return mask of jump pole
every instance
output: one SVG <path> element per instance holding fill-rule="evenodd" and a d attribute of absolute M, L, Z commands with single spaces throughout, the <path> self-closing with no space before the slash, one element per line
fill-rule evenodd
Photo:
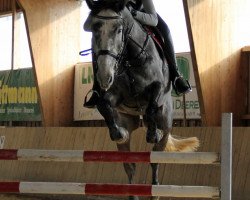
<path fill-rule="evenodd" d="M 232 113 L 223 113 L 222 116 L 222 121 L 221 148 L 221 200 L 231 200 L 232 176 Z"/>
<path fill-rule="evenodd" d="M 31 161 L 41 161 L 64 162 L 119 162 L 136 163 L 140 162 L 145 163 L 159 163 L 192 164 L 215 164 L 220 163 L 220 157 L 219 153 L 213 152 L 201 152 L 179 153 L 157 152 L 128 152 L 106 151 L 94 151 L 72 150 L 48 150 L 26 149 L 4 149 L 0 151 L 0 160 L 8 160 Z"/>
<path fill-rule="evenodd" d="M 127 184 L 99 184 L 77 183 L 64 183 L 42 182 L 0 182 L 0 193 L 8 193 L 31 194 L 55 194 L 59 195 L 64 194 L 73 195 L 100 195 L 107 196 L 105 195 L 120 196 L 151 196 L 174 197 L 207 198 L 218 198 L 220 194 L 219 187 L 199 186 L 185 186 L 163 185 Z"/>

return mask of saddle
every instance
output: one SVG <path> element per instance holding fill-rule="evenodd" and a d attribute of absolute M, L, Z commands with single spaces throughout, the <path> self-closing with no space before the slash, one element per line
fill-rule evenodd
<path fill-rule="evenodd" d="M 164 50 L 164 39 L 162 35 L 157 27 L 145 26 L 144 24 L 144 28 L 146 32 L 150 35 L 154 42 L 160 55 L 162 59 L 166 58 Z"/>

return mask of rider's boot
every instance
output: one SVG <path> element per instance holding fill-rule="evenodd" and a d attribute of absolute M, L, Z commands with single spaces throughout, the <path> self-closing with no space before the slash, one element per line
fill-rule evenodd
<path fill-rule="evenodd" d="M 89 91 L 85 98 L 85 100 L 83 106 L 87 108 L 95 108 L 98 102 L 100 94 L 100 87 L 97 80 L 96 75 L 96 61 L 93 55 L 92 60 L 93 58 L 93 72 L 94 80 L 92 89 Z M 92 94 L 88 101 L 87 98 L 87 97 L 89 93 L 91 93 L 92 91 Z"/>
<path fill-rule="evenodd" d="M 192 89 L 188 81 L 183 78 L 179 72 L 175 55 L 174 48 L 170 31 L 167 25 L 158 14 L 158 19 L 159 19 L 157 27 L 160 31 L 161 32 L 164 39 L 164 53 L 166 57 L 168 63 L 170 74 L 170 80 L 172 81 L 173 87 L 177 94 L 184 94 L 188 93 L 192 91 Z"/>
<path fill-rule="evenodd" d="M 173 87 L 175 91 L 178 95 L 181 94 L 186 94 L 192 91 L 192 89 L 188 81 L 189 80 L 184 79 L 178 72 L 177 70 L 174 72 L 179 74 L 174 76 L 172 74 L 172 77 L 174 77 L 174 81 L 172 78 L 172 81 Z M 171 73 L 170 71 L 170 75 L 171 77 Z"/>

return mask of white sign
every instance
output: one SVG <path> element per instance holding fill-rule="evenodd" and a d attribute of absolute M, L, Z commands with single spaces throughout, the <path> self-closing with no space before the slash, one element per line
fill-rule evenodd
<path fill-rule="evenodd" d="M 74 100 L 74 121 L 91 120 L 102 120 L 103 118 L 99 113 L 97 109 L 89 109 L 83 107 L 84 99 L 88 92 L 92 88 L 93 80 L 93 74 L 92 63 L 80 63 L 75 66 L 75 77 Z M 182 53 L 176 55 L 179 68 L 184 77 L 184 78 L 188 79 L 192 88 L 192 92 L 186 95 L 185 96 L 186 104 L 185 102 L 186 110 L 186 115 L 187 119 L 200 119 L 200 110 L 197 93 L 192 64 L 190 53 Z M 183 100 L 183 96 L 178 96 L 172 91 L 174 114 L 173 112 L 174 119 L 183 119 L 184 115 L 183 106 L 184 108 Z"/>
<path fill-rule="evenodd" d="M 196 85 L 195 81 L 193 68 L 191 56 L 189 52 L 187 53 L 182 53 L 176 54 L 178 67 L 180 71 L 184 78 L 188 80 L 192 88 L 192 92 L 189 93 L 185 95 L 185 105 L 184 104 L 183 98 L 184 100 L 183 95 L 181 96 L 177 96 L 174 91 L 172 91 L 173 105 L 174 111 L 173 115 L 174 119 L 182 119 L 184 118 L 184 105 L 185 106 L 186 110 L 186 115 L 187 119 L 199 119 L 201 118 L 200 113 L 200 108 L 198 98 Z"/>
<path fill-rule="evenodd" d="M 98 113 L 100 112 L 96 109 L 90 109 L 83 107 L 84 99 L 88 92 L 92 89 L 93 79 L 93 74 L 92 63 L 88 62 L 89 63 L 80 63 L 75 66 L 75 75 L 74 96 L 74 120 L 76 121 L 89 120 L 100 120 L 104 118 Z"/>

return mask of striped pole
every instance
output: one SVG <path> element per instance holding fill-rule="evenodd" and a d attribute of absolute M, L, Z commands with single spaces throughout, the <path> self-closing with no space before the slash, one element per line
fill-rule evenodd
<path fill-rule="evenodd" d="M 9 160 L 32 161 L 43 161 L 66 162 L 119 162 L 136 163 L 140 162 L 147 163 L 164 163 L 187 164 L 215 164 L 220 162 L 220 157 L 218 153 L 212 152 L 202 152 L 178 153 L 156 152 L 129 152 L 107 151 L 94 151 L 72 150 L 46 150 L 24 149 L 14 150 L 16 149 L 8 150 L 4 149 L 0 151 L 0 160 Z"/>
<path fill-rule="evenodd" d="M 163 185 L 141 185 L 137 184 L 133 185 L 129 184 L 122 185 L 116 184 L 97 184 L 75 183 L 64 183 L 42 182 L 0 182 L 0 193 L 9 193 L 32 194 L 67 194 L 74 195 L 72 194 L 85 195 L 105 195 L 126 196 L 158 196 L 171 197 L 210 198 L 218 198 L 220 193 L 219 188 L 215 187 L 201 186 L 185 186 Z"/>

